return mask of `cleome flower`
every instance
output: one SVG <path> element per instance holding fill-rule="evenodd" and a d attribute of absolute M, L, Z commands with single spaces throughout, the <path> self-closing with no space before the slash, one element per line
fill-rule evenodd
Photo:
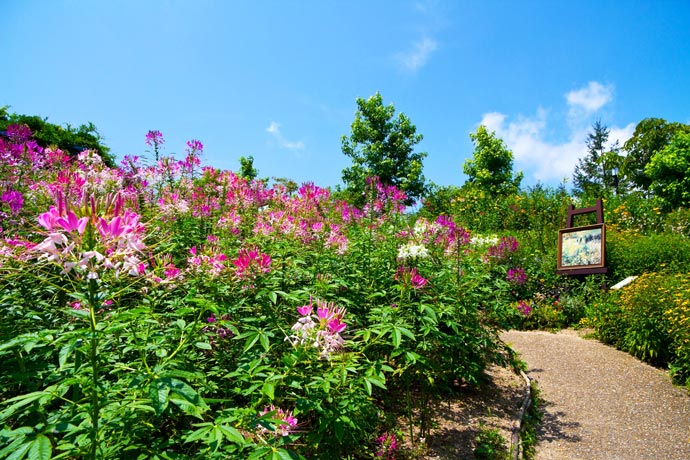
<path fill-rule="evenodd" d="M 429 255 L 427 248 L 423 245 L 412 243 L 407 243 L 399 248 L 398 253 L 398 259 L 404 260 L 406 259 L 410 259 L 427 258 Z"/>
<path fill-rule="evenodd" d="M 285 411 L 272 405 L 271 405 L 264 408 L 264 409 L 260 414 L 262 418 L 268 418 L 271 422 L 272 430 L 266 427 L 265 424 L 259 424 L 259 431 L 268 433 L 272 433 L 275 437 L 282 436 L 289 436 L 295 429 L 297 427 L 298 421 L 289 410 Z"/>
<path fill-rule="evenodd" d="M 296 308 L 301 316 L 291 329 L 294 333 L 285 339 L 291 342 L 293 346 L 310 346 L 319 350 L 319 358 L 324 359 L 329 359 L 331 354 L 340 349 L 344 342 L 340 334 L 346 329 L 346 324 L 343 320 L 346 310 L 333 304 L 317 300 L 315 305 L 310 297 L 310 304 Z M 314 306 L 316 306 L 316 312 L 314 315 Z"/>

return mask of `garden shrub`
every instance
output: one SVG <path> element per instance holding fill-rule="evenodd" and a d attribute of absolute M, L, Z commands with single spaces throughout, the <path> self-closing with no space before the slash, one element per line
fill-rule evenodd
<path fill-rule="evenodd" d="M 594 328 L 597 338 L 652 364 L 663 367 L 668 366 L 675 381 L 686 385 L 690 384 L 690 315 L 690 274 L 646 273 L 620 291 L 612 292 L 593 304 L 584 323 Z"/>
<path fill-rule="evenodd" d="M 664 233 L 654 234 L 646 236 L 626 231 L 613 231 L 607 231 L 606 256 L 606 261 L 609 268 L 609 278 L 613 280 L 620 280 L 630 276 L 637 276 L 647 272 L 653 272 L 663 270 L 678 273 L 690 271 L 690 239 L 678 234 Z"/>

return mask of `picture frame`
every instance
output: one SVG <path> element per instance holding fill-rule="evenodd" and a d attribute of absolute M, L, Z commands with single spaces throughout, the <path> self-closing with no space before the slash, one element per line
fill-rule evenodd
<path fill-rule="evenodd" d="M 597 224 L 563 229 L 559 230 L 558 243 L 558 251 L 557 272 L 561 273 L 576 272 L 584 272 L 589 271 L 593 273 L 600 272 L 605 269 L 605 225 L 602 223 Z"/>

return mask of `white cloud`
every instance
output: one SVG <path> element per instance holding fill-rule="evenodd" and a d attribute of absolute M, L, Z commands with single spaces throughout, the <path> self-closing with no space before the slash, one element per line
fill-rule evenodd
<path fill-rule="evenodd" d="M 400 53 L 396 56 L 398 61 L 404 69 L 412 72 L 416 71 L 425 65 L 431 55 L 437 48 L 438 44 L 433 38 L 426 37 L 413 43 L 413 44 L 411 49 L 403 53 Z"/>
<path fill-rule="evenodd" d="M 596 82 L 590 82 L 586 88 L 565 94 L 569 108 L 569 124 L 564 143 L 551 142 L 546 139 L 546 132 L 550 122 L 548 110 L 538 108 L 536 114 L 530 117 L 520 117 L 513 121 L 508 121 L 508 115 L 496 112 L 484 114 L 481 123 L 490 131 L 495 131 L 497 136 L 502 139 L 513 152 L 515 163 L 515 170 L 527 170 L 533 180 L 548 183 L 559 182 L 564 179 L 570 180 L 576 164 L 587 152 L 585 141 L 588 134 L 591 130 L 591 119 L 587 120 L 590 125 L 579 123 L 570 123 L 574 110 L 579 110 L 578 117 L 587 113 L 591 116 L 612 100 L 612 87 L 606 87 Z M 617 141 L 621 145 L 632 136 L 636 124 L 632 123 L 624 127 L 610 126 L 609 147 Z"/>
<path fill-rule="evenodd" d="M 594 112 L 596 111 L 612 100 L 612 96 L 613 88 L 610 86 L 605 86 L 595 81 L 591 81 L 586 88 L 572 91 L 566 94 L 566 99 L 569 106 L 576 107 L 586 110 L 588 112 Z"/>
<path fill-rule="evenodd" d="M 272 135 L 279 143 L 281 147 L 290 150 L 300 150 L 304 149 L 305 145 L 302 141 L 292 141 L 285 139 L 280 130 L 280 124 L 272 120 L 269 125 L 265 130 Z"/>

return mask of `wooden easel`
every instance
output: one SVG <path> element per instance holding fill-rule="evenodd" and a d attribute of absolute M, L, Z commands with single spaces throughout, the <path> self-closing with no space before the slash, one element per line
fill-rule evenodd
<path fill-rule="evenodd" d="M 590 207 L 575 209 L 572 204 L 568 206 L 568 212 L 566 225 L 566 229 L 577 228 L 573 226 L 574 221 L 574 216 L 596 212 L 597 224 L 604 225 L 603 203 L 601 199 L 598 199 L 595 205 Z M 608 273 L 608 268 L 604 266 L 605 267 L 593 267 L 573 268 L 557 270 L 555 273 L 565 275 L 580 275 L 601 274 Z M 602 257 L 604 257 L 604 251 L 602 248 Z M 602 235 L 605 237 L 605 231 Z M 560 256 L 560 249 L 559 251 L 559 258 Z"/>

